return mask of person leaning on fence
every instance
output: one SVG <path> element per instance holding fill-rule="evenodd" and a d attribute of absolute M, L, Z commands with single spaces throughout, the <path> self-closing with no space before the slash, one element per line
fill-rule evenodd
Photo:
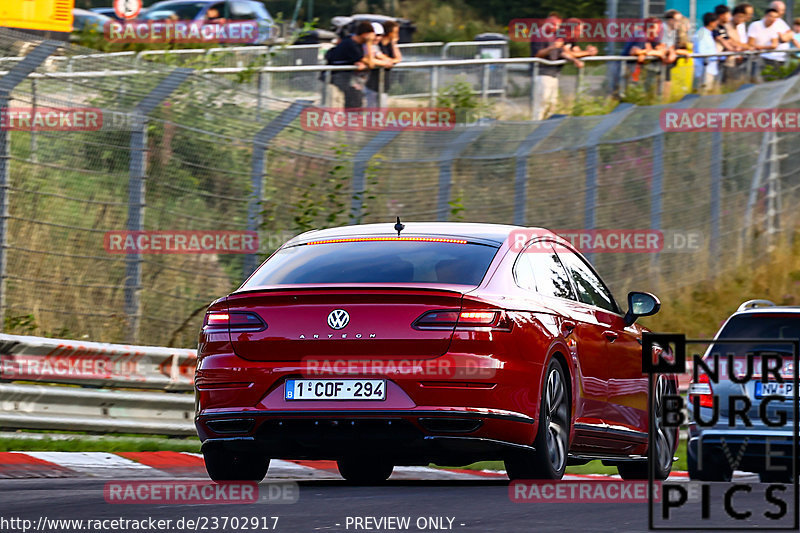
<path fill-rule="evenodd" d="M 399 24 L 394 21 L 390 20 L 383 23 L 381 30 L 381 35 L 377 35 L 374 47 L 376 62 L 380 64 L 384 70 L 384 83 L 381 101 L 385 107 L 390 86 L 390 68 L 402 60 L 402 55 L 398 46 L 399 36 Z M 379 84 L 380 68 L 370 70 L 365 89 L 367 107 L 379 107 Z M 378 22 L 373 25 L 380 25 Z"/>
<path fill-rule="evenodd" d="M 730 8 L 724 4 L 716 6 L 714 12 L 717 16 L 717 25 L 714 31 L 712 32 L 719 52 L 736 52 L 744 49 L 739 43 L 738 36 L 732 26 L 732 14 Z M 736 56 L 725 56 L 721 63 L 721 77 L 720 79 L 722 83 L 728 82 L 738 78 L 737 71 L 737 60 Z"/>
<path fill-rule="evenodd" d="M 622 54 L 637 57 L 637 62 L 631 76 L 632 81 L 638 82 L 640 77 L 642 66 L 649 58 L 658 58 L 663 61 L 667 52 L 667 48 L 663 41 L 664 35 L 663 28 L 660 21 L 656 18 L 651 17 L 645 20 L 646 27 L 651 28 L 662 28 L 657 32 L 650 32 L 640 40 L 628 42 L 623 48 Z"/>
<path fill-rule="evenodd" d="M 665 12 L 664 17 L 664 22 L 661 33 L 660 42 L 663 45 L 661 59 L 665 66 L 665 76 L 663 90 L 663 94 L 668 97 L 671 91 L 671 71 L 676 65 L 678 58 L 685 57 L 691 55 L 686 37 L 686 33 L 682 31 L 683 16 L 678 10 L 672 9 Z"/>
<path fill-rule="evenodd" d="M 554 112 L 558 105 L 559 87 L 558 77 L 563 65 L 548 65 L 538 64 L 538 74 L 534 80 L 534 89 L 536 105 L 534 111 L 534 120 L 542 120 Z M 583 62 L 565 48 L 565 41 L 561 38 L 550 41 L 531 41 L 531 56 L 550 61 L 566 60 L 570 61 L 578 68 L 583 68 Z M 556 34 L 563 20 L 559 13 L 551 12 L 547 18 L 547 22 L 553 26 L 551 34 Z"/>
<path fill-rule="evenodd" d="M 718 57 L 696 57 L 694 60 L 694 79 L 695 89 L 700 92 L 709 92 L 715 89 L 719 72 L 718 61 Z M 693 50 L 695 54 L 701 55 L 714 54 L 718 52 L 716 42 L 713 35 L 718 23 L 718 16 L 714 13 L 705 13 L 702 18 L 703 23 L 703 27 L 699 28 L 695 34 L 693 42 Z"/>
<path fill-rule="evenodd" d="M 328 65 L 355 65 L 359 71 L 334 71 L 331 75 L 331 84 L 344 94 L 344 108 L 359 108 L 363 106 L 363 97 L 364 79 L 362 71 L 373 66 L 373 60 L 369 54 L 365 54 L 365 48 L 370 46 L 375 37 L 373 25 L 367 21 L 362 21 L 357 26 L 355 35 L 345 37 L 335 46 L 326 52 L 325 58 Z"/>
<path fill-rule="evenodd" d="M 778 47 L 780 40 L 779 31 L 781 26 L 776 23 L 780 20 L 778 10 L 773 8 L 768 8 L 765 13 L 764 17 L 760 20 L 753 22 L 748 28 L 748 42 L 754 50 L 774 50 Z M 761 71 L 765 65 L 774 66 L 781 66 L 785 61 L 785 53 L 763 53 L 758 61 L 758 68 L 756 74 L 757 79 L 761 77 Z"/>

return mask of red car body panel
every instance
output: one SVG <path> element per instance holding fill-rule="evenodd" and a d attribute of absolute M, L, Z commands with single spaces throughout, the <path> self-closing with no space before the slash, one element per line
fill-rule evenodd
<path fill-rule="evenodd" d="M 268 325 L 263 331 L 232 332 L 206 329 L 200 334 L 196 377 L 197 429 L 202 442 L 269 439 L 291 424 L 305 423 L 296 442 L 309 442 L 306 426 L 348 424 L 396 421 L 433 446 L 395 451 L 398 463 L 421 464 L 449 455 L 466 460 L 502 458 L 508 447 L 529 446 L 535 440 L 546 365 L 558 356 L 570 374 L 572 420 L 569 451 L 574 455 L 620 457 L 645 455 L 647 449 L 648 381 L 641 368 L 641 326 L 625 325 L 623 316 L 575 301 L 545 296 L 517 286 L 511 271 L 519 253 L 511 249 L 508 237 L 514 226 L 409 223 L 405 235 L 455 235 L 481 242 L 494 242 L 498 249 L 480 285 L 377 283 L 280 286 L 240 290 L 211 304 L 208 311 L 257 313 Z M 386 399 L 381 401 L 313 401 L 285 400 L 283 391 L 286 378 L 386 378 Z M 424 312 L 443 309 L 502 310 L 506 327 L 438 330 L 413 329 L 412 324 Z M 321 445 L 285 446 L 276 441 L 267 446 L 275 458 L 337 459 L 342 449 Z M 314 238 L 395 233 L 391 225 L 367 225 L 314 232 Z M 327 314 L 340 307 L 347 310 L 351 318 L 347 327 L 336 332 L 326 325 Z M 572 251 L 571 246 L 551 233 L 538 230 Z M 295 242 L 311 239 L 300 235 Z"/>

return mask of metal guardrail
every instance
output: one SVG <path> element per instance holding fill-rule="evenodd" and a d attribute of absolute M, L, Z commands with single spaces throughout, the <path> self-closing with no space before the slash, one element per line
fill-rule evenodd
<path fill-rule="evenodd" d="M 68 430 L 108 433 L 133 433 L 167 435 L 194 435 L 194 396 L 179 392 L 192 390 L 196 358 L 194 350 L 159 347 L 136 346 L 0 334 L 0 427 L 7 429 Z M 133 391 L 120 389 L 156 389 L 160 391 Z"/>
<path fill-rule="evenodd" d="M 7 429 L 28 429 L 62 431 L 82 431 L 104 433 L 129 433 L 163 435 L 194 435 L 194 399 L 192 395 L 148 392 L 133 392 L 117 390 L 93 390 L 62 386 L 0 384 L 0 427 Z"/>

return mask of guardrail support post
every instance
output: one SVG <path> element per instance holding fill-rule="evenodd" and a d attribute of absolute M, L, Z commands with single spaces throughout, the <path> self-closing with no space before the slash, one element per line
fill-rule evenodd
<path fill-rule="evenodd" d="M 514 220 L 514 225 L 526 226 L 527 188 L 528 181 L 527 168 L 527 161 L 530 154 L 535 148 L 557 128 L 565 117 L 565 115 L 553 115 L 543 122 L 520 143 L 515 153 L 515 187 Z"/>
<path fill-rule="evenodd" d="M 436 218 L 437 221 L 445 221 L 449 220 L 452 179 L 452 170 L 455 159 L 473 142 L 482 135 L 489 125 L 490 121 L 484 119 L 473 125 L 466 125 L 464 130 L 458 137 L 448 144 L 448 148 L 443 152 L 439 161 L 439 190 L 438 190 Z"/>
<path fill-rule="evenodd" d="M 352 161 L 353 165 L 351 207 L 350 217 L 352 223 L 356 224 L 360 223 L 363 216 L 363 196 L 366 191 L 366 174 L 367 166 L 371 158 L 392 141 L 403 130 L 384 130 L 375 135 L 372 139 L 357 152 Z"/>
<path fill-rule="evenodd" d="M 132 127 L 130 143 L 127 232 L 144 231 L 144 219 L 147 167 L 147 135 L 148 117 L 164 99 L 168 97 L 194 70 L 187 68 L 177 68 L 172 71 L 146 96 L 134 108 L 131 118 Z M 141 312 L 141 303 L 140 296 L 142 276 L 142 255 L 137 253 L 127 255 L 125 259 L 126 264 L 124 289 L 125 312 L 128 320 L 127 342 L 132 344 L 138 341 Z"/>
<path fill-rule="evenodd" d="M 430 86 L 429 107 L 436 107 L 436 103 L 438 94 L 439 76 L 439 67 L 431 67 L 430 78 Z"/>
<path fill-rule="evenodd" d="M 585 193 L 584 216 L 584 231 L 595 230 L 596 220 L 597 187 L 599 158 L 598 153 L 598 145 L 603 135 L 615 127 L 636 107 L 632 104 L 623 103 L 619 105 L 596 126 L 589 133 L 585 145 L 586 150 L 585 163 Z M 591 254 L 586 252 L 585 257 L 591 262 Z"/>
<path fill-rule="evenodd" d="M 251 198 L 248 205 L 247 231 L 258 232 L 262 221 L 261 214 L 261 203 L 263 192 L 263 183 L 266 159 L 265 154 L 268 146 L 272 139 L 299 116 L 303 109 L 313 104 L 308 100 L 297 100 L 260 130 L 254 136 L 252 149 Z M 242 275 L 245 280 L 258 267 L 259 261 L 258 254 L 247 254 L 244 258 Z"/>
<path fill-rule="evenodd" d="M 11 182 L 10 174 L 11 142 L 10 131 L 5 128 L 0 128 L 0 332 L 4 329 L 5 322 L 6 298 L 5 281 L 7 273 L 8 233 L 8 221 L 10 212 L 9 197 Z M 49 41 L 44 41 L 26 55 L 24 59 L 12 67 L 4 77 L 0 78 L 0 116 L 6 116 L 13 89 L 18 85 L 63 43 Z"/>

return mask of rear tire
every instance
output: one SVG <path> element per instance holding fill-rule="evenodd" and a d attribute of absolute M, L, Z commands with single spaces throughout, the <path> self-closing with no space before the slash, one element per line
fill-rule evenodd
<path fill-rule="evenodd" d="M 206 469 L 211 479 L 215 481 L 261 481 L 265 478 L 271 460 L 258 452 L 215 450 L 208 450 L 203 452 Z"/>
<path fill-rule="evenodd" d="M 506 459 L 505 463 L 507 474 L 511 480 L 528 479 L 561 479 L 565 472 L 569 447 L 570 415 L 571 411 L 569 389 L 567 385 L 566 372 L 558 360 L 552 358 L 548 366 L 542 392 L 537 436 L 534 442 L 535 452 L 521 452 Z"/>
<path fill-rule="evenodd" d="M 385 461 L 375 460 L 371 460 L 367 458 L 343 458 L 337 461 L 337 464 L 340 475 L 346 480 L 358 484 L 377 484 L 385 482 L 391 475 L 393 471 L 394 465 Z"/>
<path fill-rule="evenodd" d="M 696 452 L 694 454 L 690 449 L 687 455 L 687 468 L 690 480 L 713 482 L 729 482 L 732 478 L 732 470 L 724 461 L 717 456 L 708 454 L 703 456 L 703 466 L 702 470 L 698 468 L 698 462 Z"/>

